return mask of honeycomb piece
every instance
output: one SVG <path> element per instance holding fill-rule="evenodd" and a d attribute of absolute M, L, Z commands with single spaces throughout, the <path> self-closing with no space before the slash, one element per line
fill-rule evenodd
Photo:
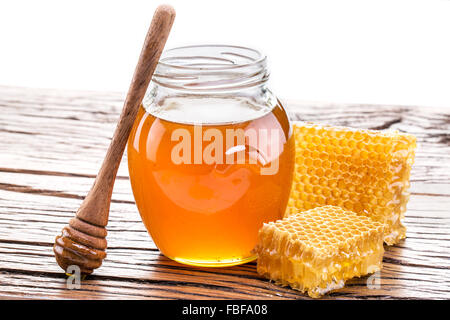
<path fill-rule="evenodd" d="M 414 151 L 416 144 L 416 139 L 413 135 L 401 133 L 395 130 L 381 131 L 355 129 L 317 125 L 309 123 L 299 123 L 293 125 L 296 143 L 296 161 L 294 178 L 287 210 L 285 215 L 289 216 L 293 212 L 307 210 L 318 206 L 329 205 L 339 206 L 357 213 L 365 214 L 374 220 L 381 222 L 386 225 L 384 241 L 389 245 L 394 244 L 405 237 L 406 229 L 401 223 L 409 197 L 409 181 L 410 171 L 414 158 Z"/>
<path fill-rule="evenodd" d="M 258 243 L 254 250 L 258 254 L 257 265 L 257 272 L 283 286 L 288 285 L 297 290 L 304 292 L 308 292 L 309 296 L 316 298 L 330 291 L 343 287 L 346 280 L 375 272 L 381 269 L 384 250 L 383 245 L 383 235 L 384 225 L 365 216 L 334 206 L 323 206 L 299 213 L 289 215 L 281 220 L 264 224 L 258 235 Z"/>

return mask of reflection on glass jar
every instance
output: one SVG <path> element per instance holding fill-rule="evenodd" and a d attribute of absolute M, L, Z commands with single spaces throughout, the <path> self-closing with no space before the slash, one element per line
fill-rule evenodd
<path fill-rule="evenodd" d="M 267 87 L 268 75 L 265 56 L 254 50 L 240 47 L 207 45 L 178 48 L 166 51 L 162 56 L 134 125 L 128 144 L 128 161 L 130 178 L 135 200 L 143 221 L 155 243 L 164 255 L 181 263 L 203 266 L 223 266 L 244 263 L 255 259 L 252 251 L 257 239 L 257 232 L 264 222 L 273 221 L 283 216 L 290 191 L 294 164 L 294 143 L 290 124 L 285 111 L 277 99 Z"/>

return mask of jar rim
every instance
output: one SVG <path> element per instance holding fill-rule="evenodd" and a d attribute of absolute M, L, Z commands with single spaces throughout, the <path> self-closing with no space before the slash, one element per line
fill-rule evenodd
<path fill-rule="evenodd" d="M 212 44 L 203 44 L 178 47 L 164 51 L 153 75 L 153 83 L 164 87 L 191 93 L 205 93 L 233 91 L 263 85 L 267 82 L 269 75 L 267 68 L 267 60 L 266 56 L 257 50 L 241 46 Z"/>
<path fill-rule="evenodd" d="M 263 63 L 267 60 L 267 56 L 263 54 L 258 50 L 247 47 L 234 45 L 214 44 L 202 44 L 198 45 L 191 45 L 172 48 L 164 51 L 158 64 L 165 67 L 189 70 L 206 70 L 198 66 L 176 64 L 167 62 L 169 60 L 173 60 L 176 58 L 183 58 L 183 56 L 171 56 L 171 54 L 178 54 L 184 51 L 190 51 L 202 49 L 227 49 L 229 50 L 219 54 L 228 56 L 233 55 L 236 59 L 238 57 L 250 60 L 248 63 L 239 63 L 228 58 L 207 56 L 190 56 L 196 58 L 206 58 L 224 62 L 228 62 L 231 64 L 225 64 L 222 66 L 218 66 L 214 67 L 210 66 L 205 69 L 213 71 L 216 70 L 222 70 L 242 68 L 248 67 L 254 65 Z M 252 57 L 236 52 L 232 51 L 245 51 L 256 55 Z"/>

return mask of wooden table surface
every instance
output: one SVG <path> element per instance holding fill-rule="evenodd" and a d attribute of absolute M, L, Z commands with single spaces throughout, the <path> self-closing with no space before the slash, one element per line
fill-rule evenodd
<path fill-rule="evenodd" d="M 141 222 L 130 188 L 126 159 L 123 159 L 113 193 L 108 231 L 108 255 L 102 267 L 82 282 L 80 289 L 68 289 L 65 276 L 55 262 L 52 247 L 55 236 L 69 220 L 90 188 L 104 155 L 121 109 L 124 93 L 82 92 L 0 87 L 0 298 L 79 299 L 230 299 L 303 299 L 308 297 L 296 291 L 280 287 L 260 278 L 255 271 L 255 263 L 225 268 L 198 268 L 181 265 L 161 256 Z M 412 299 L 419 298 L 450 299 L 450 192 L 450 111 L 422 107 L 297 103 L 285 102 L 292 119 L 310 120 L 323 123 L 375 129 L 395 128 L 416 135 L 418 139 L 416 159 L 412 172 L 412 193 L 404 222 L 407 227 L 407 239 L 393 247 L 386 247 L 381 275 L 367 287 L 368 277 L 350 280 L 346 287 L 324 298 L 389 298 Z"/>

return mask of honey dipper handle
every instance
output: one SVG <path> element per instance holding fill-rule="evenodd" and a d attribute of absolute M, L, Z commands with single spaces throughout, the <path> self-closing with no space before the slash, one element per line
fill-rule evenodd
<path fill-rule="evenodd" d="M 175 11 L 171 6 L 165 5 L 161 5 L 156 9 L 143 46 L 131 83 L 126 98 L 122 112 L 103 163 L 91 190 L 85 199 L 77 213 L 77 217 L 92 224 L 99 226 L 106 226 L 108 219 L 110 201 L 116 175 L 133 124 L 137 115 L 138 110 L 160 57 L 167 39 L 175 17 Z"/>

